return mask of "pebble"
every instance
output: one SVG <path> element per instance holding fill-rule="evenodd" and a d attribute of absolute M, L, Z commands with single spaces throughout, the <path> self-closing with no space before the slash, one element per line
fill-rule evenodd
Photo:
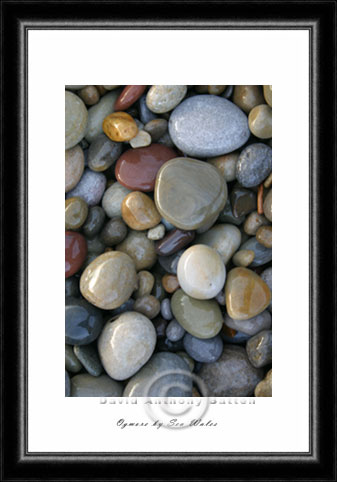
<path fill-rule="evenodd" d="M 124 240 L 127 235 L 128 230 L 125 224 L 122 219 L 118 218 L 111 218 L 105 225 L 103 229 L 100 234 L 100 239 L 104 245 L 109 247 L 114 246 L 120 243 Z"/>
<path fill-rule="evenodd" d="M 160 118 L 158 119 L 154 119 L 145 124 L 144 130 L 149 133 L 153 142 L 156 142 L 167 132 L 168 128 L 168 123 L 166 119 Z"/>
<path fill-rule="evenodd" d="M 211 338 L 217 335 L 220 331 L 223 324 L 223 320 L 220 308 L 215 300 L 198 300 L 188 296 L 182 289 L 178 289 L 173 295 L 171 299 L 171 307 L 173 315 L 183 328 L 192 335 L 204 339 Z"/>
<path fill-rule="evenodd" d="M 270 174 L 272 167 L 272 149 L 264 143 L 256 143 L 248 146 L 241 152 L 236 167 L 236 178 L 241 185 L 245 187 L 251 187 L 259 185 Z"/>
<path fill-rule="evenodd" d="M 265 104 L 262 104 L 255 107 L 250 111 L 248 119 L 249 127 L 252 134 L 258 138 L 263 139 L 268 139 L 272 137 L 272 108 Z"/>
<path fill-rule="evenodd" d="M 78 297 L 79 293 L 79 280 L 77 277 L 73 276 L 66 279 L 65 280 L 65 296 L 68 297 Z"/>
<path fill-rule="evenodd" d="M 145 233 L 141 232 L 134 231 L 130 231 L 127 236 L 122 243 L 116 246 L 116 249 L 129 255 L 134 262 L 137 270 L 138 271 L 146 269 L 150 269 L 155 263 L 157 259 L 157 256 L 155 251 L 154 242 L 148 239 Z"/>
<path fill-rule="evenodd" d="M 84 170 L 84 154 L 82 148 L 78 145 L 74 147 L 65 151 L 65 191 L 66 193 L 73 189 L 77 185 L 81 178 Z"/>
<path fill-rule="evenodd" d="M 162 239 L 165 235 L 165 228 L 163 224 L 159 224 L 153 228 L 150 229 L 147 234 L 148 239 L 155 241 L 158 240 Z"/>
<path fill-rule="evenodd" d="M 138 128 L 136 123 L 134 119 L 130 115 L 123 111 L 119 111 L 108 115 L 103 122 L 103 130 L 106 135 L 113 141 L 120 142 L 128 141 L 135 137 L 138 132 Z"/>
<path fill-rule="evenodd" d="M 223 348 L 223 342 L 220 336 L 218 335 L 212 338 L 206 339 L 200 339 L 195 337 L 188 333 L 186 333 L 183 341 L 185 350 L 189 356 L 196 361 L 204 363 L 212 363 L 218 360 L 222 354 Z"/>
<path fill-rule="evenodd" d="M 156 331 L 157 337 L 158 338 L 162 338 L 165 336 L 166 332 L 166 328 L 168 324 L 168 321 L 160 317 L 158 317 L 152 321 Z"/>
<path fill-rule="evenodd" d="M 268 286 L 255 272 L 249 269 L 238 267 L 229 271 L 225 287 L 227 312 L 230 317 L 239 320 L 246 320 L 257 315 L 266 309 L 269 304 L 271 298 L 271 294 Z"/>
<path fill-rule="evenodd" d="M 89 169 L 85 169 L 81 179 L 74 189 L 68 192 L 66 197 L 80 197 L 90 206 L 98 205 L 102 198 L 106 185 L 106 178 L 103 173 L 95 172 Z"/>
<path fill-rule="evenodd" d="M 243 249 L 238 251 L 234 254 L 234 255 L 232 260 L 234 265 L 240 267 L 247 267 L 253 262 L 255 255 L 254 251 L 252 250 Z"/>
<path fill-rule="evenodd" d="M 85 369 L 90 375 L 97 377 L 102 374 L 103 368 L 98 355 L 97 349 L 95 344 L 89 344 L 84 346 L 78 345 L 74 345 L 74 353 Z"/>
<path fill-rule="evenodd" d="M 88 213 L 88 207 L 86 203 L 82 198 L 78 197 L 72 197 L 65 200 L 65 230 L 75 230 L 80 228 L 84 223 L 87 217 Z"/>
<path fill-rule="evenodd" d="M 91 239 L 87 239 L 87 241 L 88 253 L 93 254 L 94 254 L 97 256 L 103 253 L 105 249 L 105 245 L 101 240 L 99 236 L 97 236 Z"/>
<path fill-rule="evenodd" d="M 134 137 L 130 140 L 130 144 L 132 148 L 138 148 L 145 147 L 150 145 L 152 141 L 150 134 L 145 131 L 146 130 L 140 129 L 135 137 Z"/>
<path fill-rule="evenodd" d="M 71 380 L 71 384 L 72 388 L 71 392 L 73 397 L 121 397 L 123 390 L 123 385 L 117 382 L 106 375 L 102 375 L 98 377 L 93 376 L 88 374 L 80 374 L 75 376 Z"/>
<path fill-rule="evenodd" d="M 227 314 L 224 318 L 224 322 L 226 326 L 241 332 L 250 336 L 256 335 L 258 333 L 263 330 L 269 330 L 271 327 L 271 316 L 268 310 L 266 310 L 256 316 L 246 320 L 237 320 L 230 318 Z"/>
<path fill-rule="evenodd" d="M 84 136 L 86 131 L 88 120 L 88 112 L 86 107 L 84 103 L 81 98 L 77 95 L 69 91 L 65 91 L 65 149 L 69 149 L 77 145 L 81 140 Z"/>
<path fill-rule="evenodd" d="M 88 215 L 85 222 L 82 227 L 82 231 L 87 238 L 94 238 L 101 230 L 104 224 L 105 218 L 105 213 L 102 207 L 98 206 L 91 206 L 88 211 Z"/>
<path fill-rule="evenodd" d="M 139 191 L 133 191 L 125 197 L 122 203 L 122 217 L 125 223 L 133 230 L 142 231 L 156 226 L 161 221 L 161 216 L 157 210 L 155 204 L 149 196 Z"/>
<path fill-rule="evenodd" d="M 85 260 L 87 253 L 87 243 L 85 239 L 81 234 L 74 232 L 70 231 L 66 231 L 65 234 L 65 279 L 73 275 L 79 271 Z"/>
<path fill-rule="evenodd" d="M 263 210 L 266 218 L 271 222 L 272 222 L 272 189 L 270 189 L 264 200 L 263 206 Z"/>
<path fill-rule="evenodd" d="M 245 216 L 244 215 L 237 217 L 234 216 L 229 197 L 226 202 L 225 206 L 219 215 L 218 220 L 221 223 L 226 223 L 233 224 L 238 226 L 242 224 L 245 220 Z"/>
<path fill-rule="evenodd" d="M 161 305 L 159 301 L 153 296 L 149 294 L 137 298 L 134 304 L 134 311 L 141 313 L 151 320 L 157 316 L 160 313 L 161 309 Z"/>
<path fill-rule="evenodd" d="M 117 251 L 112 251 L 100 255 L 86 267 L 81 276 L 80 283 L 80 290 L 82 295 L 92 304 L 102 309 L 113 309 L 120 306 L 129 299 L 136 286 L 137 280 L 135 265 L 131 258 L 124 253 Z"/>
<path fill-rule="evenodd" d="M 187 91 L 187 86 L 181 85 L 153 85 L 149 90 L 146 97 L 146 103 L 148 108 L 153 112 L 157 114 L 160 114 L 168 112 L 175 108 L 182 100 L 185 96 Z"/>
<path fill-rule="evenodd" d="M 105 192 L 102 201 L 102 206 L 104 210 L 108 217 L 112 218 L 117 217 L 121 217 L 121 211 L 122 203 L 124 199 L 131 191 L 117 182 L 114 182 Z"/>
<path fill-rule="evenodd" d="M 65 397 L 70 397 L 71 395 L 71 383 L 69 375 L 65 369 Z"/>
<path fill-rule="evenodd" d="M 199 375 L 206 385 L 208 389 L 208 396 L 217 397 L 244 397 L 252 395 L 256 386 L 263 379 L 263 370 L 253 367 L 250 363 L 244 348 L 239 346 L 225 345 L 221 356 L 216 362 L 202 365 Z"/>
<path fill-rule="evenodd" d="M 192 394 L 192 380 L 187 363 L 178 355 L 174 353 L 164 352 L 158 352 L 150 360 L 127 384 L 123 393 L 123 397 L 190 397 Z"/>
<path fill-rule="evenodd" d="M 178 229 L 174 229 L 168 233 L 160 242 L 156 243 L 156 251 L 158 255 L 163 256 L 167 256 L 171 255 L 180 250 L 188 244 L 189 244 L 194 240 L 195 236 L 195 231 L 185 231 Z"/>
<path fill-rule="evenodd" d="M 270 107 L 272 107 L 272 85 L 264 85 L 263 88 L 263 92 L 265 100 Z"/>
<path fill-rule="evenodd" d="M 65 342 L 69 345 L 85 345 L 94 341 L 99 335 L 102 329 L 102 315 L 100 311 L 85 300 L 73 298 L 66 298 L 65 305 Z"/>
<path fill-rule="evenodd" d="M 175 275 L 177 274 L 177 268 L 179 260 L 184 251 L 183 249 L 172 255 L 168 256 L 160 256 L 158 257 L 158 261 L 160 265 L 167 273 Z"/>
<path fill-rule="evenodd" d="M 116 380 L 126 380 L 140 370 L 150 358 L 154 350 L 156 342 L 156 332 L 154 326 L 148 318 L 140 313 L 134 312 L 126 312 L 119 316 L 117 320 L 106 324 L 98 340 L 98 349 L 101 361 L 105 370 L 110 377 Z"/>
<path fill-rule="evenodd" d="M 117 98 L 119 94 L 119 91 L 113 91 L 115 92 L 110 92 L 102 96 L 98 103 L 88 109 L 88 123 L 85 138 L 91 144 L 98 135 L 103 134 L 103 120 L 110 114 L 114 112 L 114 106 Z"/>
<path fill-rule="evenodd" d="M 226 182 L 230 182 L 236 180 L 236 166 L 239 156 L 238 152 L 232 152 L 232 153 L 208 159 L 208 162 L 218 168 L 222 174 Z"/>
<path fill-rule="evenodd" d="M 199 228 L 223 209 L 227 199 L 227 186 L 223 178 L 217 168 L 205 162 L 187 158 L 175 158 L 165 163 L 160 169 L 157 175 L 155 187 L 155 202 L 158 210 L 162 216 L 176 227 L 185 230 L 193 230 Z"/>
<path fill-rule="evenodd" d="M 138 104 L 139 110 L 140 120 L 145 124 L 158 117 L 157 116 L 157 115 L 150 111 L 147 106 L 146 103 L 146 95 L 143 95 L 139 100 Z"/>
<path fill-rule="evenodd" d="M 155 182 L 158 171 L 165 162 L 176 157 L 176 151 L 161 144 L 152 144 L 151 146 L 134 149 L 130 149 L 124 152 L 119 158 L 115 168 L 115 175 L 118 182 L 127 188 L 133 190 L 146 192 L 154 190 Z"/>
<path fill-rule="evenodd" d="M 270 369 L 263 380 L 256 385 L 254 393 L 255 397 L 272 397 L 272 369 Z"/>
<path fill-rule="evenodd" d="M 258 230 L 256 234 L 256 240 L 265 247 L 268 248 L 272 248 L 272 227 L 270 226 L 263 226 L 258 229 Z"/>
<path fill-rule="evenodd" d="M 122 145 L 119 143 L 111 141 L 105 134 L 100 134 L 102 135 L 97 136 L 90 145 L 88 152 L 88 165 L 91 170 L 100 172 L 101 171 L 105 171 L 114 164 L 116 160 L 120 157 L 122 150 Z"/>
<path fill-rule="evenodd" d="M 233 215 L 238 218 L 247 214 L 255 210 L 257 205 L 257 200 L 256 193 L 250 190 L 238 186 L 232 189 L 230 196 L 230 200 L 232 208 Z"/>
<path fill-rule="evenodd" d="M 166 320 L 172 320 L 173 316 L 171 309 L 171 304 L 170 299 L 166 298 L 161 301 L 160 312 L 161 310 L 161 316 Z"/>
<path fill-rule="evenodd" d="M 239 247 L 241 242 L 241 232 L 237 227 L 230 224 L 218 224 L 213 227 L 207 232 L 197 236 L 196 242 L 202 244 L 208 245 L 219 253 L 221 257 L 224 264 L 227 264 Z M 218 291 L 222 288 L 220 287 Z"/>
<path fill-rule="evenodd" d="M 261 87 L 257 85 L 239 85 L 234 87 L 233 102 L 245 112 L 248 114 L 254 107 L 264 103 L 264 99 Z"/>
<path fill-rule="evenodd" d="M 252 237 L 242 245 L 240 249 L 247 250 L 253 250 L 255 254 L 254 259 L 250 266 L 255 267 L 268 263 L 272 258 L 272 249 L 266 247 L 259 243 L 255 237 Z"/>
<path fill-rule="evenodd" d="M 74 353 L 73 348 L 72 346 L 66 344 L 65 347 L 65 369 L 69 372 L 73 373 L 77 373 L 82 369 L 82 365 Z"/>
<path fill-rule="evenodd" d="M 272 267 L 270 267 L 266 269 L 261 273 L 261 277 L 269 287 L 271 294 L 272 292 Z M 272 299 L 268 308 L 271 312 L 272 310 Z"/>
<path fill-rule="evenodd" d="M 272 359 L 272 330 L 263 330 L 252 337 L 248 341 L 246 347 L 247 354 L 250 361 L 253 366 L 257 368 L 263 367 L 271 363 Z"/>
<path fill-rule="evenodd" d="M 183 291 L 188 295 L 196 299 L 203 300 L 207 300 L 215 297 L 223 287 L 226 279 L 226 269 L 224 263 L 221 258 L 219 253 L 213 248 L 203 244 L 198 244 L 189 248 L 184 252 L 179 260 L 177 270 L 177 275 L 179 283 Z"/>
<path fill-rule="evenodd" d="M 225 85 L 208 85 L 207 88 L 207 90 L 209 94 L 218 95 L 222 94 L 225 90 L 227 86 Z"/>
<path fill-rule="evenodd" d="M 138 288 L 136 292 L 134 293 L 134 297 L 137 299 L 150 294 L 153 288 L 155 280 L 153 274 L 148 271 L 142 270 L 143 271 L 139 271 L 137 275 L 138 279 Z"/>
<path fill-rule="evenodd" d="M 177 276 L 170 274 L 165 274 L 162 279 L 162 284 L 166 292 L 171 294 L 172 293 L 173 293 L 180 287 L 179 282 Z"/>
<path fill-rule="evenodd" d="M 91 106 L 95 104 L 99 101 L 100 97 L 99 91 L 96 87 L 91 85 L 92 86 L 86 86 L 79 91 L 78 94 L 84 102 L 86 105 Z"/>
<path fill-rule="evenodd" d="M 115 111 L 122 111 L 127 109 L 137 101 L 142 95 L 146 89 L 146 85 L 127 85 L 122 91 L 116 101 L 115 106 Z"/>
<path fill-rule="evenodd" d="M 169 132 L 173 142 L 180 150 L 189 156 L 202 157 L 211 157 L 231 153 L 246 143 L 250 135 L 247 117 L 237 106 L 228 100 L 221 97 L 210 95 L 197 95 L 184 100 L 181 104 L 180 103 L 172 113 L 169 122 Z"/>
<path fill-rule="evenodd" d="M 260 227 L 269 224 L 268 220 L 266 219 L 264 215 L 258 214 L 257 211 L 252 211 L 247 217 L 243 226 L 244 230 L 248 235 L 255 236 L 257 232 Z"/>
<path fill-rule="evenodd" d="M 172 319 L 167 326 L 166 331 L 166 336 L 170 341 L 175 342 L 180 340 L 184 337 L 185 333 L 185 329 L 174 319 Z"/>

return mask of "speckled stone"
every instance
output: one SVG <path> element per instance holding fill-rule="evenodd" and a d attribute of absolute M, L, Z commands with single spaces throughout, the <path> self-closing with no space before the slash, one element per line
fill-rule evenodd
<path fill-rule="evenodd" d="M 100 234 L 100 239 L 105 245 L 110 247 L 120 243 L 124 240 L 127 235 L 128 230 L 125 224 L 122 219 L 118 218 L 111 218 L 105 225 L 103 229 Z"/>
<path fill-rule="evenodd" d="M 248 235 L 255 236 L 259 228 L 262 226 L 269 224 L 269 221 L 264 217 L 266 216 L 257 213 L 257 211 L 254 211 L 248 215 L 244 223 L 243 228 L 244 230 Z"/>
<path fill-rule="evenodd" d="M 117 251 L 111 251 L 98 256 L 84 271 L 81 276 L 80 283 L 80 290 L 83 296 L 92 304 L 102 309 L 113 309 L 119 307 L 130 297 L 136 286 L 137 280 L 135 265 L 131 258 L 124 253 Z"/>
<path fill-rule="evenodd" d="M 88 113 L 88 123 L 85 138 L 91 144 L 98 135 L 103 134 L 103 120 L 110 114 L 114 111 L 115 102 L 120 93 L 119 90 L 117 91 L 110 92 L 102 96 L 99 102 L 93 106 L 89 108 Z"/>
<path fill-rule="evenodd" d="M 215 250 L 219 253 L 222 259 L 224 264 L 227 264 L 233 255 L 238 249 L 240 245 L 241 241 L 241 232 L 237 227 L 230 224 L 218 224 L 206 232 L 197 236 L 196 241 L 199 244 L 204 244 L 209 246 Z M 221 287 L 217 290 L 220 291 Z"/>
<path fill-rule="evenodd" d="M 91 170 L 96 171 L 104 171 L 114 164 L 115 161 L 120 157 L 122 150 L 122 145 L 119 143 L 111 141 L 105 134 L 101 134 L 94 139 L 89 148 L 88 155 L 88 165 Z"/>
<path fill-rule="evenodd" d="M 221 311 L 219 306 L 215 300 L 198 300 L 190 297 L 180 289 L 173 294 L 171 301 L 171 308 L 174 316 L 183 328 L 192 335 L 204 339 L 215 337 L 220 332 L 223 322 Z"/>
<path fill-rule="evenodd" d="M 221 337 L 218 335 L 212 338 L 206 339 L 200 339 L 193 336 L 188 333 L 186 333 L 183 341 L 186 352 L 196 361 L 204 363 L 212 363 L 218 360 L 222 353 L 223 349 L 223 343 Z"/>
<path fill-rule="evenodd" d="M 169 256 L 160 256 L 158 257 L 158 261 L 160 265 L 167 273 L 175 275 L 177 274 L 177 268 L 179 260 L 184 251 L 185 250 L 181 250 Z"/>
<path fill-rule="evenodd" d="M 256 234 L 256 240 L 265 247 L 268 248 L 272 248 L 272 227 L 270 226 L 263 226 L 258 229 L 258 230 Z"/>
<path fill-rule="evenodd" d="M 65 149 L 69 149 L 73 147 L 81 141 L 85 134 L 87 126 L 88 120 L 88 112 L 86 107 L 84 103 L 80 97 L 73 93 L 65 90 Z"/>
<path fill-rule="evenodd" d="M 126 312 L 113 322 L 108 322 L 105 326 L 98 340 L 98 349 L 102 364 L 107 374 L 116 380 L 123 380 L 127 379 L 136 373 L 149 360 L 154 350 L 156 342 L 156 332 L 154 327 L 150 320 L 140 313 L 134 312 Z"/>
<path fill-rule="evenodd" d="M 272 168 L 272 149 L 267 145 L 260 143 L 252 144 L 245 148 L 240 154 L 236 167 L 236 178 L 241 185 L 245 187 L 251 187 L 256 186 L 263 182 L 270 173 Z"/>
<path fill-rule="evenodd" d="M 165 228 L 163 224 L 158 224 L 158 225 L 150 229 L 147 234 L 148 239 L 155 241 L 162 239 L 165 235 Z"/>
<path fill-rule="evenodd" d="M 272 369 L 270 369 L 264 379 L 260 382 L 258 384 L 255 389 L 254 393 L 255 397 L 272 397 Z"/>
<path fill-rule="evenodd" d="M 238 186 L 233 188 L 230 195 L 230 200 L 234 217 L 239 218 L 255 210 L 257 206 L 257 200 L 256 193 L 251 190 L 249 190 Z"/>
<path fill-rule="evenodd" d="M 159 301 L 153 296 L 149 294 L 137 298 L 135 302 L 133 307 L 134 311 L 141 313 L 151 320 L 157 316 L 160 312 L 161 308 L 161 305 Z"/>
<path fill-rule="evenodd" d="M 84 223 L 87 217 L 88 213 L 88 207 L 86 203 L 82 198 L 78 197 L 72 197 L 65 200 L 65 230 L 75 230 L 80 228 Z"/>
<path fill-rule="evenodd" d="M 88 374 L 80 374 L 73 377 L 71 381 L 72 391 L 71 389 L 72 397 L 121 397 L 123 390 L 123 385 L 112 379 L 106 375 L 102 375 L 98 377 L 93 376 Z"/>
<path fill-rule="evenodd" d="M 80 180 L 84 170 L 84 154 L 82 148 L 78 145 L 74 147 L 65 151 L 65 191 L 66 193 L 73 189 L 77 185 Z"/>
<path fill-rule="evenodd" d="M 161 221 L 161 216 L 157 210 L 156 205 L 150 197 L 144 193 L 139 191 L 133 191 L 125 197 L 122 203 L 122 216 L 125 223 L 133 230 L 142 231 L 155 227 Z"/>
<path fill-rule="evenodd" d="M 146 269 L 150 269 L 156 262 L 157 258 L 153 241 L 149 240 L 144 232 L 139 232 L 131 230 L 123 242 L 116 246 L 116 249 L 129 255 L 134 262 L 137 270 L 138 271 Z"/>
<path fill-rule="evenodd" d="M 71 395 L 71 384 L 69 375 L 65 369 L 65 395 L 66 397 L 70 397 Z"/>
<path fill-rule="evenodd" d="M 177 354 L 165 352 L 158 352 L 150 360 L 127 384 L 123 393 L 123 397 L 188 397 L 192 395 L 192 380 L 187 363 Z"/>
<path fill-rule="evenodd" d="M 83 232 L 86 237 L 91 239 L 95 237 L 101 230 L 104 224 L 105 218 L 105 213 L 102 207 L 98 206 L 91 206 L 88 211 L 88 215 L 85 222 L 82 227 Z"/>
<path fill-rule="evenodd" d="M 265 104 L 262 104 L 255 107 L 250 111 L 248 119 L 249 127 L 252 134 L 258 138 L 263 139 L 268 139 L 272 137 L 272 111 L 271 107 Z"/>
<path fill-rule="evenodd" d="M 237 106 L 228 100 L 221 97 L 210 95 L 197 95 L 184 100 L 172 113 L 169 122 L 169 133 L 175 145 L 183 152 L 189 156 L 202 157 L 209 157 L 216 156 L 232 152 L 242 146 L 248 139 L 250 135 L 247 117 Z"/>
<path fill-rule="evenodd" d="M 83 174 L 79 182 L 76 187 L 67 193 L 67 199 L 71 197 L 80 197 L 90 206 L 96 205 L 100 202 L 104 192 L 106 184 L 106 178 L 104 174 L 92 171 L 90 169 L 86 169 Z"/>
<path fill-rule="evenodd" d="M 153 288 L 155 279 L 154 278 L 153 274 L 148 271 L 144 270 L 138 272 L 137 276 L 138 280 L 138 287 L 137 291 L 135 291 L 134 295 L 135 299 L 143 297 L 145 295 L 151 294 L 151 292 Z"/>
<path fill-rule="evenodd" d="M 233 102 L 245 112 L 248 114 L 254 107 L 260 104 L 264 104 L 264 100 L 261 87 L 257 85 L 238 85 L 234 87 Z"/>
<path fill-rule="evenodd" d="M 185 333 L 185 329 L 174 319 L 172 319 L 167 326 L 166 331 L 166 335 L 169 340 L 173 342 L 174 342 L 178 341 L 182 339 Z"/>
<path fill-rule="evenodd" d="M 272 359 L 272 330 L 263 330 L 248 340 L 246 347 L 247 354 L 251 364 L 257 368 L 263 367 L 271 363 Z"/>
<path fill-rule="evenodd" d="M 82 365 L 74 353 L 73 348 L 72 346 L 66 344 L 65 347 L 65 369 L 69 372 L 73 373 L 77 373 L 82 369 Z"/>
<path fill-rule="evenodd" d="M 74 346 L 74 353 L 85 369 L 90 375 L 97 377 L 102 374 L 103 368 L 98 355 L 96 344 L 83 345 L 85 346 L 77 345 Z"/>
<path fill-rule="evenodd" d="M 256 335 L 259 332 L 263 330 L 269 330 L 271 326 L 272 321 L 271 316 L 268 310 L 266 310 L 254 317 L 246 320 L 237 320 L 230 318 L 227 314 L 224 318 L 224 323 L 228 327 L 246 334 L 250 336 Z"/>
<path fill-rule="evenodd" d="M 209 391 L 208 396 L 217 397 L 243 397 L 252 395 L 256 386 L 263 379 L 263 370 L 253 367 L 249 361 L 245 349 L 239 346 L 225 345 L 222 355 L 216 362 L 202 365 L 199 375 L 205 383 Z"/>
<path fill-rule="evenodd" d="M 166 298 L 161 301 L 161 314 L 164 319 L 170 321 L 168 320 L 172 320 L 173 316 L 171 309 L 170 300 L 171 299 Z M 174 341 L 176 340 L 171 340 Z"/>
<path fill-rule="evenodd" d="M 264 213 L 267 219 L 271 222 L 272 222 L 272 189 L 270 189 L 264 200 L 263 207 Z"/>
<path fill-rule="evenodd" d="M 267 103 L 271 108 L 272 106 L 272 85 L 264 85 L 263 87 L 263 91 L 264 97 Z"/>
<path fill-rule="evenodd" d="M 245 250 L 253 250 L 255 254 L 254 259 L 250 266 L 255 267 L 268 263 L 272 258 L 272 249 L 266 247 L 259 243 L 255 237 L 252 237 L 242 245 L 240 249 Z"/>
<path fill-rule="evenodd" d="M 211 247 L 204 244 L 197 244 L 188 248 L 183 254 L 179 260 L 177 270 L 177 275 L 179 283 L 183 291 L 188 295 L 196 299 L 205 300 L 213 298 L 217 295 L 224 285 L 226 277 L 226 268 L 219 253 Z"/>
<path fill-rule="evenodd" d="M 261 273 L 261 277 L 269 287 L 271 294 L 272 292 L 272 267 L 270 267 L 266 269 Z M 271 312 L 272 310 L 272 299 L 268 308 Z"/>
<path fill-rule="evenodd" d="M 167 131 L 168 127 L 168 123 L 166 119 L 161 118 L 157 119 L 154 119 L 145 124 L 144 130 L 150 134 L 152 141 L 153 142 L 157 142 Z"/>
<path fill-rule="evenodd" d="M 239 267 L 229 271 L 225 287 L 226 301 L 226 307 L 228 315 L 232 318 L 238 320 L 247 320 L 257 315 L 266 309 L 270 302 L 271 294 L 267 284 L 253 271 L 249 269 Z"/>
<path fill-rule="evenodd" d="M 157 175 L 155 187 L 155 202 L 158 210 L 162 216 L 176 227 L 183 230 L 193 230 L 202 226 L 222 210 L 227 200 L 227 186 L 218 169 L 208 163 L 188 158 L 175 158 L 165 163 L 160 169 Z"/>
<path fill-rule="evenodd" d="M 104 210 L 108 217 L 112 218 L 117 217 L 121 217 L 121 211 L 122 203 L 124 199 L 131 191 L 117 182 L 114 182 L 105 192 L 102 201 L 102 206 Z"/>
<path fill-rule="evenodd" d="M 224 223 L 233 224 L 238 226 L 242 224 L 245 220 L 245 216 L 244 215 L 237 217 L 234 216 L 231 205 L 230 200 L 231 199 L 227 199 L 225 206 L 218 216 L 218 220 L 220 223 Z"/>
<path fill-rule="evenodd" d="M 239 153 L 234 152 L 232 153 L 215 157 L 208 159 L 208 162 L 218 168 L 222 174 L 226 182 L 230 182 L 236 180 L 236 167 L 237 161 L 239 157 Z"/>
<path fill-rule="evenodd" d="M 181 85 L 152 85 L 147 94 L 146 99 L 146 103 L 148 108 L 153 112 L 157 114 L 160 114 L 168 112 L 175 108 L 182 100 L 185 96 L 187 91 L 187 86 Z"/>
<path fill-rule="evenodd" d="M 100 333 L 102 329 L 102 315 L 100 311 L 86 301 L 87 300 L 72 298 L 66 298 L 65 315 L 65 340 L 67 345 L 85 345 L 94 341 Z"/>

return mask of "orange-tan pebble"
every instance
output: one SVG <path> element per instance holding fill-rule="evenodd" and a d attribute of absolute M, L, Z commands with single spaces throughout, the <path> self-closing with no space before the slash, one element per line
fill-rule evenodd
<path fill-rule="evenodd" d="M 87 86 L 82 89 L 78 92 L 79 95 L 85 103 L 85 104 L 90 106 L 95 104 L 99 101 L 100 97 L 100 95 L 96 87 L 91 85 L 92 86 Z"/>
<path fill-rule="evenodd" d="M 65 191 L 66 193 L 72 189 L 77 185 L 80 180 L 84 170 L 84 154 L 82 148 L 78 145 L 74 147 L 65 151 Z"/>
<path fill-rule="evenodd" d="M 234 265 L 240 267 L 246 267 L 250 265 L 253 261 L 255 256 L 255 252 L 252 250 L 238 250 L 234 255 L 232 259 Z"/>
<path fill-rule="evenodd" d="M 272 110 L 270 106 L 266 104 L 262 104 L 253 108 L 250 112 L 248 118 L 249 128 L 253 135 L 261 139 L 268 139 L 272 137 Z"/>
<path fill-rule="evenodd" d="M 125 112 L 119 111 L 121 112 L 115 112 L 109 115 L 104 119 L 103 124 L 103 130 L 106 135 L 113 141 L 117 142 L 121 142 L 128 141 L 132 139 L 136 136 L 138 132 L 138 128 L 136 122 L 130 115 Z"/>
<path fill-rule="evenodd" d="M 75 230 L 80 228 L 84 223 L 87 217 L 88 213 L 88 206 L 86 202 L 82 198 L 78 197 L 72 197 L 65 200 L 65 230 Z"/>
<path fill-rule="evenodd" d="M 264 85 L 263 88 L 263 92 L 265 100 L 270 107 L 272 107 L 272 85 Z"/>
<path fill-rule="evenodd" d="M 258 229 L 258 230 L 256 234 L 256 238 L 258 242 L 267 248 L 272 248 L 272 227 L 270 226 L 263 226 Z"/>
<path fill-rule="evenodd" d="M 245 320 L 254 317 L 266 309 L 270 302 L 271 298 L 271 293 L 267 284 L 263 281 L 261 277 L 251 270 L 243 267 L 239 267 L 231 270 L 228 274 L 225 288 L 227 313 L 231 318 L 239 320 Z"/>
<path fill-rule="evenodd" d="M 208 162 L 218 168 L 224 177 L 226 182 L 230 182 L 236 179 L 236 167 L 237 161 L 239 157 L 239 153 L 235 152 L 232 153 L 208 159 Z"/>
<path fill-rule="evenodd" d="M 170 274 L 165 274 L 162 278 L 162 284 L 164 288 L 164 290 L 168 293 L 173 293 L 180 287 L 177 276 Z"/>
<path fill-rule="evenodd" d="M 153 275 L 149 271 L 143 270 L 138 272 L 138 289 L 135 291 L 134 296 L 137 299 L 150 294 L 153 288 L 155 279 Z"/>
<path fill-rule="evenodd" d="M 141 231 L 155 227 L 161 221 L 161 216 L 151 198 L 142 192 L 138 191 L 133 191 L 125 197 L 122 203 L 122 217 L 126 224 L 132 229 L 139 231 Z"/>
<path fill-rule="evenodd" d="M 260 104 L 264 104 L 264 100 L 262 92 L 261 87 L 257 85 L 239 85 L 234 87 L 233 102 L 239 106 L 242 110 L 248 114 L 254 107 Z"/>
<path fill-rule="evenodd" d="M 264 225 L 268 225 L 270 223 L 269 222 L 264 215 L 260 214 L 257 213 L 257 211 L 253 211 L 253 212 L 249 214 L 244 223 L 243 228 L 245 233 L 251 236 L 254 236 L 259 228 Z"/>

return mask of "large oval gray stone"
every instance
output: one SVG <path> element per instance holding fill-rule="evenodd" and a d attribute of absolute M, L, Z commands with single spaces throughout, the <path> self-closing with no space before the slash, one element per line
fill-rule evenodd
<path fill-rule="evenodd" d="M 203 157 L 210 157 L 231 152 L 240 147 L 248 140 L 250 134 L 247 117 L 243 111 L 230 101 L 221 97 L 212 95 L 196 95 L 185 100 L 174 109 L 169 120 L 169 132 L 173 142 L 180 150 L 190 156 Z"/>

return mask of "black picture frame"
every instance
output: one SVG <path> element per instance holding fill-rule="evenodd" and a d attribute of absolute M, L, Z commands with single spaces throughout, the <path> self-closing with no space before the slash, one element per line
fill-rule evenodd
<path fill-rule="evenodd" d="M 250 1 L 168 2 L 68 1 L 1 1 L 2 29 L 2 95 L 1 166 L 2 312 L 2 363 L 1 367 L 2 409 L 1 480 L 247 480 L 297 480 L 336 480 L 336 249 L 336 1 Z M 308 29 L 310 34 L 310 200 L 310 330 L 310 450 L 307 454 L 295 453 L 136 453 L 111 454 L 75 453 L 27 453 L 27 395 L 27 161 L 27 33 L 29 29 L 80 28 L 98 29 L 103 28 L 147 29 Z"/>

